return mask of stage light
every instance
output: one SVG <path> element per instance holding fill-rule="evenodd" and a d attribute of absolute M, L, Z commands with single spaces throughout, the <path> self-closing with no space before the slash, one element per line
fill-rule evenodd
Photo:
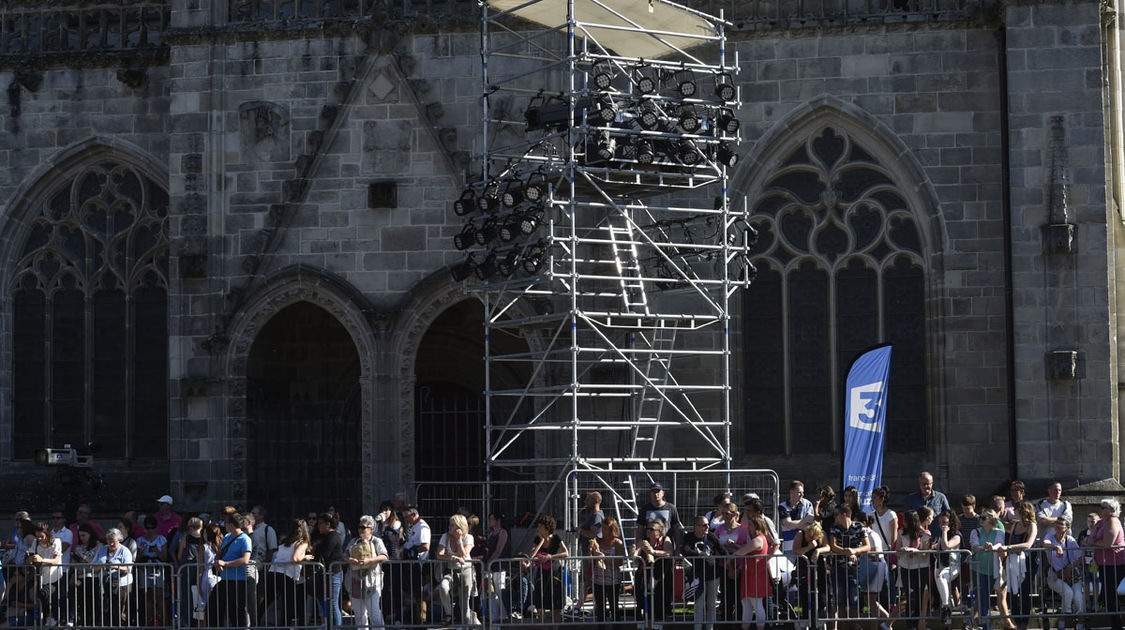
<path fill-rule="evenodd" d="M 495 252 L 490 252 L 485 259 L 485 260 L 477 264 L 473 270 L 478 279 L 483 281 L 488 279 L 496 272 L 496 262 L 497 256 Z"/>
<path fill-rule="evenodd" d="M 542 207 L 534 207 L 529 209 L 520 215 L 519 228 L 520 232 L 524 235 L 529 235 L 533 233 L 537 230 L 543 219 L 544 215 L 544 211 Z"/>
<path fill-rule="evenodd" d="M 518 250 L 513 249 L 496 262 L 496 268 L 498 273 L 505 277 L 511 277 L 515 271 L 519 268 L 520 256 Z"/>
<path fill-rule="evenodd" d="M 673 74 L 676 83 L 677 89 L 682 97 L 687 98 L 693 97 L 697 92 L 697 86 L 694 75 L 691 71 L 683 70 Z"/>
<path fill-rule="evenodd" d="M 545 261 L 546 255 L 546 247 L 542 240 L 530 245 L 524 249 L 521 258 L 521 266 L 526 273 L 534 275 L 540 271 Z"/>
<path fill-rule="evenodd" d="M 679 125 L 686 133 L 695 133 L 700 129 L 702 122 L 700 118 L 696 113 L 695 108 L 691 106 L 686 106 L 680 110 Z"/>
<path fill-rule="evenodd" d="M 613 122 L 616 118 L 618 113 L 618 109 L 616 105 L 608 94 L 600 94 L 597 100 L 598 106 L 597 112 L 598 118 L 604 123 L 608 123 Z"/>
<path fill-rule="evenodd" d="M 547 181 L 545 175 L 537 172 L 531 174 L 528 178 L 527 184 L 524 188 L 524 195 L 529 201 L 538 202 L 547 193 Z"/>
<path fill-rule="evenodd" d="M 637 162 L 641 164 L 651 164 L 655 159 L 655 152 L 651 141 L 642 138 L 637 144 Z"/>
<path fill-rule="evenodd" d="M 522 186 L 519 182 L 513 180 L 507 185 L 501 198 L 502 202 L 505 207 L 512 208 L 521 202 L 524 197 Z"/>
<path fill-rule="evenodd" d="M 738 154 L 734 151 L 729 143 L 724 143 L 719 148 L 717 152 L 716 158 L 719 163 L 728 168 L 732 168 L 736 165 L 739 158 Z"/>
<path fill-rule="evenodd" d="M 679 142 L 677 150 L 677 159 L 683 164 L 687 166 L 693 166 L 699 162 L 701 156 L 694 141 L 690 139 L 684 139 Z"/>
<path fill-rule="evenodd" d="M 729 108 L 720 108 L 717 125 L 724 133 L 731 134 L 736 134 L 740 128 L 740 122 L 735 115 L 733 110 Z"/>
<path fill-rule="evenodd" d="M 461 232 L 454 236 L 454 244 L 457 250 L 464 250 L 470 247 L 475 241 L 476 234 L 477 230 L 473 223 L 470 222 L 465 224 Z"/>
<path fill-rule="evenodd" d="M 735 100 L 736 92 L 732 77 L 729 73 L 720 73 L 716 76 L 715 95 L 724 102 L 731 102 Z"/>
<path fill-rule="evenodd" d="M 642 127 L 649 130 L 654 129 L 659 123 L 660 118 L 659 113 L 654 105 L 650 103 L 646 103 L 641 106 L 639 118 L 639 121 Z"/>
<path fill-rule="evenodd" d="M 608 62 L 599 62 L 594 64 L 591 70 L 593 77 L 593 82 L 596 88 L 600 90 L 606 90 L 610 88 L 614 75 L 612 63 Z"/>
<path fill-rule="evenodd" d="M 457 200 L 454 201 L 454 211 L 457 216 L 465 216 L 475 211 L 477 206 L 472 189 L 466 189 Z"/>
<path fill-rule="evenodd" d="M 520 236 L 520 229 L 521 219 L 519 214 L 511 214 L 500 226 L 498 232 L 499 237 L 502 242 L 509 242 Z"/>
<path fill-rule="evenodd" d="M 493 182 L 486 187 L 481 197 L 477 199 L 477 204 L 479 209 L 484 212 L 490 212 L 495 210 L 500 204 L 499 198 L 499 185 Z"/>
<path fill-rule="evenodd" d="M 553 131 L 562 131 L 570 126 L 569 115 L 570 107 L 568 102 L 559 100 L 554 97 L 549 101 L 544 97 L 536 97 L 532 99 L 532 103 L 539 102 L 539 105 L 532 106 L 525 110 L 525 120 L 527 124 L 527 131 L 542 129 Z M 589 107 L 590 103 L 589 99 L 580 99 L 575 105 L 575 118 L 579 118 L 581 112 Z"/>
<path fill-rule="evenodd" d="M 476 263 L 474 254 L 470 254 L 464 261 L 452 267 L 451 272 L 452 277 L 455 282 L 461 282 L 469 278 L 473 273 Z"/>
<path fill-rule="evenodd" d="M 616 139 L 611 136 L 608 131 L 602 131 L 599 135 L 597 142 L 597 154 L 600 159 L 608 161 L 613 159 L 616 151 Z"/>
<path fill-rule="evenodd" d="M 495 219 L 490 217 L 475 233 L 474 238 L 476 243 L 481 246 L 485 246 L 497 236 L 498 230 Z"/>
<path fill-rule="evenodd" d="M 643 95 L 653 94 L 657 88 L 657 81 L 651 74 L 658 71 L 645 67 L 638 69 L 638 77 L 636 81 L 636 85 L 639 93 Z"/>

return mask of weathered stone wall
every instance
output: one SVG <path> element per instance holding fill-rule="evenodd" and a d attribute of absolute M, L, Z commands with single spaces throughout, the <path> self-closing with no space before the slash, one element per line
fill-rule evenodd
<path fill-rule="evenodd" d="M 450 242 L 462 222 L 450 212 L 469 154 L 480 137 L 479 35 L 473 31 L 429 33 L 319 27 L 289 32 L 224 29 L 225 10 L 185 1 L 173 3 L 168 62 L 144 68 L 145 81 L 129 87 L 114 68 L 46 67 L 36 90 L 22 86 L 8 68 L 0 72 L 0 86 L 16 85 L 0 115 L 0 253 L 10 266 L 26 210 L 61 165 L 95 139 L 168 177 L 172 243 L 170 452 L 136 487 L 138 501 L 167 485 L 177 497 L 202 493 L 194 508 L 245 500 L 246 352 L 259 323 L 292 300 L 307 299 L 332 310 L 367 354 L 363 377 L 365 504 L 389 495 L 409 481 L 413 449 L 413 354 L 429 322 L 464 295 L 443 268 L 461 258 Z M 933 469 L 945 490 L 982 494 L 1009 476 L 1009 401 L 1016 400 L 1018 476 L 1090 480 L 1117 475 L 1116 390 L 1111 369 L 1109 269 L 1098 4 L 1091 2 L 1009 5 L 1003 23 L 953 22 L 736 32 L 730 46 L 741 58 L 743 158 L 732 185 L 734 196 L 759 194 L 787 142 L 823 119 L 862 136 L 908 189 L 925 242 L 928 373 L 930 429 L 927 451 L 889 454 L 885 478 L 895 489 L 909 490 L 919 469 Z M 1042 228 L 1050 219 L 1055 116 L 1064 139 L 1070 222 L 1076 225 L 1076 252 L 1045 254 Z M 734 382 L 736 463 L 820 483 L 838 483 L 838 459 L 743 456 L 738 356 Z M 1049 378 L 1048 352 L 1078 351 L 1080 374 L 1075 379 Z M 0 296 L 0 365 L 11 365 L 10 286 Z M 0 444 L 10 443 L 11 374 L 0 368 Z M 396 207 L 368 207 L 369 186 L 394 183 Z M 1005 228 L 1004 157 L 1011 166 L 1011 229 Z M 6 475 L 27 475 L 31 468 L 0 451 Z M 1008 331 L 1014 333 L 1014 373 L 1009 371 Z M 524 103 L 510 102 L 511 119 L 519 120 Z M 1005 299 L 1010 265 L 1013 311 Z M 52 473 L 32 477 L 47 485 Z"/>

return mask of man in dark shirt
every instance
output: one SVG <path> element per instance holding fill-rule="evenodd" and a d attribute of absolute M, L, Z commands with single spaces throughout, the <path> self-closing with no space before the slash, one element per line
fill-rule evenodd
<path fill-rule="evenodd" d="M 636 540 L 643 540 L 645 536 L 645 529 L 649 520 L 655 518 L 663 521 L 667 531 L 678 549 L 680 544 L 682 531 L 682 524 L 675 505 L 664 500 L 665 491 L 661 483 L 653 483 L 649 490 L 650 501 L 639 508 L 637 523 L 637 531 Z"/>
<path fill-rule="evenodd" d="M 841 618 L 854 618 L 859 616 L 858 586 L 858 555 L 871 551 L 864 525 L 852 519 L 851 507 L 846 504 L 840 504 L 835 507 L 835 523 L 830 532 L 829 545 L 832 553 L 836 555 L 832 578 L 836 582 L 833 586 L 835 593 L 835 605 L 833 614 Z"/>

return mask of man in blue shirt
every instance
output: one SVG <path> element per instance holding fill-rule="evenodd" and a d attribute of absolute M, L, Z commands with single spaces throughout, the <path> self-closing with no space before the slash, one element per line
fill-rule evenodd
<path fill-rule="evenodd" d="M 916 510 L 924 506 L 931 508 L 934 512 L 934 517 L 930 527 L 931 536 L 935 538 L 940 537 L 940 529 L 938 516 L 945 510 L 952 512 L 948 499 L 943 493 L 933 489 L 933 475 L 928 472 L 922 472 L 919 478 L 919 492 L 913 493 L 907 496 L 904 502 L 907 509 Z"/>
<path fill-rule="evenodd" d="M 235 513 L 229 513 L 226 518 L 225 526 L 227 533 L 223 539 L 213 569 L 222 579 L 216 586 L 207 610 L 209 626 L 214 627 L 248 627 L 250 620 L 246 587 L 246 567 L 250 560 L 252 548 L 251 538 L 242 531 L 242 515 Z"/>

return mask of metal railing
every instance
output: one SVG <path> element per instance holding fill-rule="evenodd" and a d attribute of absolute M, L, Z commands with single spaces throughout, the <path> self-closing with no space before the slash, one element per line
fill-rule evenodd
<path fill-rule="evenodd" d="M 0 622 L 17 629 L 71 625 L 94 629 L 124 627 L 169 630 L 195 627 L 272 629 L 400 626 L 405 628 L 570 625 L 651 627 L 672 623 L 711 628 L 758 622 L 813 627 L 840 622 L 947 626 L 998 627 L 1009 621 L 1023 627 L 1105 623 L 1119 613 L 1117 588 L 1125 576 L 1125 565 L 1108 564 L 1115 556 L 1106 550 L 1072 546 L 972 552 L 967 550 L 867 553 L 852 558 L 829 553 L 816 557 L 784 555 L 670 555 L 646 559 L 636 555 L 573 555 L 563 558 L 503 558 L 486 566 L 478 559 L 456 566 L 451 561 L 395 559 L 371 564 L 352 559 L 326 567 L 318 563 L 256 563 L 243 574 L 237 571 L 220 580 L 212 565 L 152 563 L 5 566 Z M 1092 562 L 1096 553 L 1105 563 Z"/>

